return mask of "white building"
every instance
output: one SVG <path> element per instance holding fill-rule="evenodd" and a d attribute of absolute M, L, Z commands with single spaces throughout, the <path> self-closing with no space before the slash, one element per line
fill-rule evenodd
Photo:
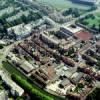
<path fill-rule="evenodd" d="M 0 100 L 8 100 L 8 96 L 6 95 L 8 95 L 6 91 L 4 90 L 0 90 Z"/>
<path fill-rule="evenodd" d="M 12 90 L 17 92 L 20 97 L 24 92 L 24 90 L 13 81 L 12 80 L 7 74 L 6 72 L 2 71 L 0 71 L 0 76 L 1 76 L 3 81 L 7 83 L 6 84 L 10 86 Z M 1 100 L 1 99 L 0 98 L 0 100 Z"/>
<path fill-rule="evenodd" d="M 61 26 L 60 30 L 62 35 L 66 36 L 67 37 L 73 36 L 74 34 L 84 29 L 80 27 L 75 25 L 70 25 L 68 26 Z"/>
<path fill-rule="evenodd" d="M 32 28 L 33 28 L 32 24 L 26 24 L 26 26 L 23 22 L 22 24 L 17 25 L 13 27 L 7 29 L 7 30 L 10 35 L 13 31 L 16 35 L 18 40 L 19 39 L 20 40 L 22 38 L 26 36 L 30 35 L 31 31 L 32 33 Z"/>

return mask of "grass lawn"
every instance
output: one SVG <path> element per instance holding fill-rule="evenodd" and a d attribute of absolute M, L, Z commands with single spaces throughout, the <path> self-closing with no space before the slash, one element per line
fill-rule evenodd
<path fill-rule="evenodd" d="M 35 0 L 38 1 L 40 3 L 53 6 L 54 8 L 58 10 L 62 10 L 71 8 L 75 8 L 82 9 L 86 10 L 90 8 L 90 6 L 86 5 L 79 4 L 75 3 L 70 2 L 72 1 L 66 0 Z"/>
<path fill-rule="evenodd" d="M 95 13 L 96 16 L 99 17 L 100 17 L 100 12 Z"/>
<path fill-rule="evenodd" d="M 100 23 L 100 12 L 97 12 L 92 15 L 95 17 L 92 18 L 91 16 L 87 18 L 86 17 L 83 21 L 84 23 L 88 23 L 83 25 L 85 25 L 90 28 L 92 28 L 95 24 L 95 28 L 99 29 Z"/>
<path fill-rule="evenodd" d="M 98 30 L 100 23 L 100 13 L 96 13 L 95 16 L 95 18 L 94 19 L 90 18 L 85 19 L 82 21 L 88 23 L 86 26 L 90 28 L 94 25 L 95 25 Z"/>

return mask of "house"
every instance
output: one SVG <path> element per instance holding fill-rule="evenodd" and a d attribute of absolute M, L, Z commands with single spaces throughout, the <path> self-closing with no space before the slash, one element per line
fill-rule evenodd
<path fill-rule="evenodd" d="M 60 43 L 56 40 L 47 35 L 45 34 L 47 33 L 43 33 L 41 34 L 40 35 L 40 39 L 44 42 L 50 44 L 55 45 L 55 46 L 59 44 Z"/>
<path fill-rule="evenodd" d="M 59 87 L 64 88 L 70 85 L 71 84 L 69 80 L 66 78 L 64 80 L 63 79 L 59 85 Z"/>
<path fill-rule="evenodd" d="M 72 83 L 76 84 L 80 81 L 84 74 L 80 72 L 79 73 L 77 72 L 75 73 L 71 76 L 71 79 Z"/>

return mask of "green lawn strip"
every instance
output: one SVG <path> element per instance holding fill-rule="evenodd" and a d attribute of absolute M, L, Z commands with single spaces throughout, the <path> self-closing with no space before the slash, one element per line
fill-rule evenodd
<path fill-rule="evenodd" d="M 21 77 L 21 79 L 26 80 L 28 80 L 26 81 L 30 84 L 36 89 L 42 93 L 51 97 L 55 100 L 65 100 L 63 98 L 53 95 L 43 90 L 34 84 L 30 78 L 28 78 L 18 70 L 17 71 L 16 67 L 13 67 L 15 66 L 8 62 L 3 62 L 3 66 L 11 75 L 14 74 L 15 74 Z"/>
<path fill-rule="evenodd" d="M 15 68 L 17 66 L 13 67 L 15 66 L 13 65 L 7 61 L 8 62 L 2 62 L 4 68 L 11 74 L 13 74 L 13 73 L 18 75 L 25 79 L 27 79 L 25 75 L 24 75 Z"/>

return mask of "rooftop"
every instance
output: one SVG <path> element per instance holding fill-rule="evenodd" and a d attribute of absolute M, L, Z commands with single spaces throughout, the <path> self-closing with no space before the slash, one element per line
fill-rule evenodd
<path fill-rule="evenodd" d="M 24 90 L 20 87 L 14 82 L 13 82 L 7 74 L 6 72 L 0 71 L 0 76 L 2 77 L 3 81 L 5 81 L 10 87 L 11 85 L 12 90 L 16 90 L 14 91 L 18 92 L 19 96 L 21 96 L 24 92 Z"/>
<path fill-rule="evenodd" d="M 26 72 L 28 73 L 34 69 L 34 68 L 28 61 L 24 61 L 21 65 L 20 67 Z"/>
<path fill-rule="evenodd" d="M 64 28 L 69 31 L 73 33 L 76 33 L 82 30 L 83 28 L 80 27 L 75 25 L 72 25 L 68 26 L 61 26 Z"/>
<path fill-rule="evenodd" d="M 7 29 L 9 33 L 10 32 L 14 31 L 15 34 L 19 36 L 23 36 L 31 32 L 32 28 L 32 25 L 30 24 L 26 24 L 26 26 L 23 22 L 22 24 L 17 25 Z"/>

